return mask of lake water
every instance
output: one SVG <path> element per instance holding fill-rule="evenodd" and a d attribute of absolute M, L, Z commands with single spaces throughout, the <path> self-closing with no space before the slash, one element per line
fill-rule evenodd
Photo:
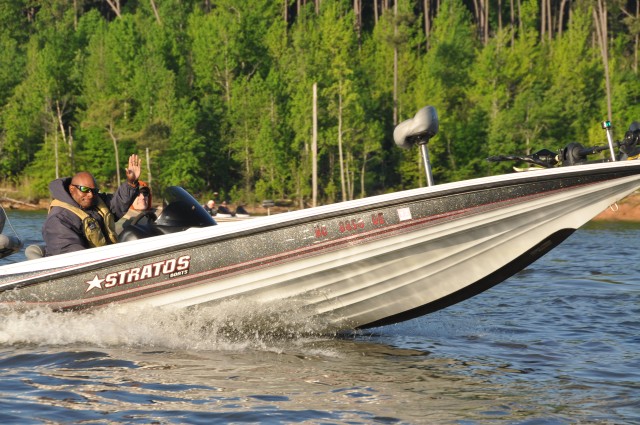
<path fill-rule="evenodd" d="M 206 319 L 173 312 L 112 308 L 89 314 L 55 314 L 40 310 L 27 313 L 0 310 L 0 423 L 65 423 L 190 424 L 239 423 L 370 424 L 640 424 L 640 227 L 636 225 L 590 223 L 526 270 L 481 295 L 434 314 L 403 323 L 339 337 L 296 332 L 274 333 L 267 327 L 232 328 L 243 319 L 230 311 L 213 311 Z M 14 228 L 28 244 L 39 240 L 43 214 L 7 211 Z"/>

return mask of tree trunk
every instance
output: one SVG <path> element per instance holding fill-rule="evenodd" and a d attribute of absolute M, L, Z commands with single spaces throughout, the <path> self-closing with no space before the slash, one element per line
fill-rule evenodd
<path fill-rule="evenodd" d="M 56 179 L 60 178 L 59 167 L 59 157 L 58 148 L 59 150 L 58 143 L 58 133 L 56 130 L 54 133 L 54 153 L 55 169 L 55 173 Z"/>
<path fill-rule="evenodd" d="M 118 18 L 120 18 L 121 17 L 120 0 L 106 0 L 106 1 L 112 9 Z"/>
<path fill-rule="evenodd" d="M 511 35 L 511 46 L 513 47 L 515 43 L 515 9 L 514 0 L 510 0 L 510 15 Z"/>
<path fill-rule="evenodd" d="M 429 37 L 431 29 L 430 26 L 430 0 L 423 0 L 424 18 L 424 25 L 425 33 L 426 47 L 427 51 L 429 48 Z"/>
<path fill-rule="evenodd" d="M 523 22 L 521 14 L 522 7 L 521 4 L 521 0 L 517 0 L 518 17 L 520 18 L 518 19 L 519 25 L 519 29 L 521 33 L 524 31 Z"/>
<path fill-rule="evenodd" d="M 348 196 L 348 200 L 353 200 L 354 198 L 354 174 L 351 170 L 352 157 L 350 153 L 348 152 L 346 156 L 347 157 L 346 162 L 346 167 L 347 171 L 346 172 L 347 186 Z"/>
<path fill-rule="evenodd" d="M 285 28 L 287 26 L 288 22 L 288 0 L 284 0 L 283 3 L 283 16 L 285 24 Z"/>
<path fill-rule="evenodd" d="M 379 19 L 379 13 L 378 4 L 378 0 L 373 0 L 374 14 L 374 23 L 377 24 Z"/>
<path fill-rule="evenodd" d="M 484 45 L 486 46 L 489 42 L 489 8 L 490 4 L 489 0 L 486 0 L 482 3 L 484 3 L 483 10 L 484 8 Z"/>
<path fill-rule="evenodd" d="M 353 0 L 353 6 L 356 22 L 355 22 L 357 34 L 358 46 L 361 46 L 362 19 L 362 0 Z"/>
<path fill-rule="evenodd" d="M 73 173 L 75 173 L 75 160 L 73 148 L 73 140 L 72 129 L 69 125 L 68 130 L 68 136 L 69 134 L 68 143 L 68 155 L 70 159 L 70 166 Z"/>
<path fill-rule="evenodd" d="M 473 6 L 474 16 L 476 24 L 476 32 L 479 38 L 481 33 L 482 35 L 482 29 L 481 19 L 480 6 L 478 2 L 482 0 L 473 0 Z"/>
<path fill-rule="evenodd" d="M 361 175 L 360 180 L 360 198 L 362 198 L 366 197 L 365 183 L 366 169 L 366 165 L 368 158 L 368 154 L 365 149 L 365 151 L 363 154 L 362 164 L 360 172 Z"/>
<path fill-rule="evenodd" d="M 339 159 L 340 175 L 342 198 L 343 202 L 347 200 L 346 184 L 345 179 L 345 168 L 343 152 L 342 135 L 342 85 L 340 80 L 339 84 L 338 103 L 338 147 Z"/>
<path fill-rule="evenodd" d="M 547 12 L 548 33 L 548 38 L 550 42 L 553 38 L 553 11 L 551 5 L 551 0 L 542 0 L 547 2 L 547 8 L 546 6 Z"/>
<path fill-rule="evenodd" d="M 246 193 L 250 193 L 252 180 L 250 150 L 250 141 L 248 136 L 249 132 L 247 119 L 244 121 L 245 131 L 245 144 L 244 148 L 245 152 L 245 183 L 244 188 Z"/>
<path fill-rule="evenodd" d="M 227 102 L 228 107 L 230 108 L 231 102 L 231 84 L 232 72 L 230 69 L 228 56 L 225 60 L 224 81 L 225 98 Z"/>
<path fill-rule="evenodd" d="M 74 16 L 74 30 L 77 30 L 78 24 L 78 9 L 77 0 L 73 0 Z"/>
<path fill-rule="evenodd" d="M 394 126 L 398 124 L 398 47 L 397 43 L 398 31 L 398 7 L 397 2 L 394 5 L 394 52 L 393 75 L 393 124 Z"/>
<path fill-rule="evenodd" d="M 109 123 L 107 130 L 112 140 L 114 148 L 114 152 L 116 168 L 117 186 L 119 187 L 121 183 L 120 171 L 119 156 L 118 149 L 117 138 L 115 134 L 113 123 Z"/>
<path fill-rule="evenodd" d="M 545 37 L 546 25 L 546 0 L 541 0 L 540 5 L 541 3 L 540 12 L 540 41 L 543 42 Z"/>
<path fill-rule="evenodd" d="M 146 151 L 146 156 L 147 176 L 147 182 L 150 188 L 152 185 L 152 178 L 150 162 L 151 162 L 149 149 L 147 146 Z"/>
<path fill-rule="evenodd" d="M 318 126 L 317 107 L 317 83 L 313 83 L 312 112 L 312 180 L 312 205 L 313 207 L 317 206 L 318 186 L 318 178 L 317 155 Z"/>
<path fill-rule="evenodd" d="M 637 75 L 638 72 L 638 39 L 639 37 L 637 33 L 636 35 L 633 52 L 633 69 Z M 636 1 L 636 20 L 640 19 L 640 1 Z"/>
<path fill-rule="evenodd" d="M 59 104 L 59 101 L 56 101 L 56 110 L 57 120 L 64 144 L 69 147 L 70 158 L 73 159 L 72 151 L 70 142 L 67 139 L 62 118 L 62 111 Z M 58 140 L 57 135 L 58 133 L 56 129 L 55 135 L 56 133 L 55 141 L 56 149 L 55 153 L 56 167 L 56 178 L 59 178 L 58 173 L 59 169 L 58 152 Z M 73 163 L 72 168 L 73 170 Z"/>
<path fill-rule="evenodd" d="M 567 0 L 561 0 L 560 6 L 559 9 L 558 24 L 557 31 L 559 36 L 562 36 L 563 30 L 564 12 L 564 8 L 565 10 Z"/>
<path fill-rule="evenodd" d="M 62 112 L 59 103 L 59 101 L 56 101 L 56 106 L 57 122 L 65 144 L 67 143 L 65 129 L 64 131 L 64 126 L 62 118 Z"/>
<path fill-rule="evenodd" d="M 296 192 L 298 195 L 298 205 L 300 209 L 304 209 L 305 207 L 304 202 L 304 198 L 302 192 L 302 181 L 301 183 L 302 174 L 303 173 L 299 172 L 296 179 Z"/>
<path fill-rule="evenodd" d="M 606 93 L 607 101 L 607 117 L 610 122 L 612 119 L 611 83 L 610 80 L 608 54 L 608 42 L 607 35 L 608 31 L 607 26 L 607 8 L 606 3 L 602 0 L 598 0 L 596 5 L 593 10 L 597 38 L 602 58 L 605 76 Z"/>
<path fill-rule="evenodd" d="M 157 23 L 160 25 L 162 24 L 157 8 L 154 0 L 150 0 L 150 3 L 156 19 Z"/>

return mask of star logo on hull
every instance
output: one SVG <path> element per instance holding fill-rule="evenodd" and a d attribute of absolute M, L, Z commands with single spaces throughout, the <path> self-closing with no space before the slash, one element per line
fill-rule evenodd
<path fill-rule="evenodd" d="M 93 279 L 85 282 L 89 285 L 85 292 L 88 292 L 94 288 L 98 289 L 102 289 L 102 283 L 103 283 L 105 279 L 100 279 L 96 274 Z"/>

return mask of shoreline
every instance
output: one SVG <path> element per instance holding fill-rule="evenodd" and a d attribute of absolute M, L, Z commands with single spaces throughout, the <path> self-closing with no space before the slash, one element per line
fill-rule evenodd
<path fill-rule="evenodd" d="M 7 196 L 0 196 L 0 207 L 6 210 L 35 211 L 47 211 L 51 201 L 48 199 L 42 199 L 37 202 L 39 203 L 32 203 L 13 198 L 5 197 Z M 267 209 L 260 206 L 244 205 L 250 215 L 255 216 L 267 215 Z M 281 213 L 290 211 L 291 208 L 275 206 L 270 208 L 270 212 L 273 214 Z M 161 207 L 160 203 L 157 207 Z"/>
<path fill-rule="evenodd" d="M 640 222 L 640 193 L 635 192 L 612 205 L 591 220 L 592 221 L 607 221 L 630 222 Z"/>
<path fill-rule="evenodd" d="M 36 204 L 4 196 L 0 198 L 0 205 L 5 209 L 30 210 L 47 210 L 49 205 L 49 201 L 41 200 Z"/>
<path fill-rule="evenodd" d="M 631 222 L 640 222 L 640 192 L 635 192 L 613 205 L 609 207 L 589 221 L 608 221 Z M 5 209 L 10 210 L 23 210 L 28 211 L 47 210 L 49 206 L 49 200 L 41 200 L 36 204 L 23 201 L 16 199 L 5 197 L 0 197 L 0 206 Z M 254 214 L 259 215 L 256 210 Z"/>

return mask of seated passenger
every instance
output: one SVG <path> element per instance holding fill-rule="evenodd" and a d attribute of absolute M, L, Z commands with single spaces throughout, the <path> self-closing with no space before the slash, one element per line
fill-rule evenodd
<path fill-rule="evenodd" d="M 149 185 L 143 181 L 139 181 L 140 188 L 139 193 L 136 197 L 131 206 L 124 216 L 116 222 L 116 233 L 120 235 L 121 231 L 132 223 L 140 214 L 147 213 L 154 213 L 155 211 L 152 207 L 152 197 Z M 151 224 L 155 218 L 151 215 L 147 215 L 141 219 L 136 223 L 142 225 Z"/>
<path fill-rule="evenodd" d="M 216 204 L 215 206 L 215 201 L 211 200 L 209 200 L 206 205 L 203 206 L 206 211 L 212 216 L 215 216 L 217 213 Z"/>
<path fill-rule="evenodd" d="M 230 210 L 227 205 L 227 202 L 225 201 L 224 200 L 218 208 L 217 211 L 218 214 L 223 215 L 232 216 L 232 214 Z"/>
<path fill-rule="evenodd" d="M 140 160 L 138 156 L 134 154 L 129 157 L 128 167 L 126 171 L 127 180 L 120 185 L 114 194 L 100 194 L 94 177 L 88 172 L 80 172 L 72 177 L 57 179 L 51 182 L 49 186 L 53 199 L 49 208 L 49 212 L 42 229 L 43 238 L 46 245 L 46 256 L 49 256 L 117 243 L 117 237 L 114 223 L 125 214 L 137 195 L 139 186 L 138 179 L 141 173 Z"/>
<path fill-rule="evenodd" d="M 235 216 L 238 217 L 249 217 L 250 215 L 246 210 L 242 204 L 239 204 L 237 208 L 236 207 Z"/>

